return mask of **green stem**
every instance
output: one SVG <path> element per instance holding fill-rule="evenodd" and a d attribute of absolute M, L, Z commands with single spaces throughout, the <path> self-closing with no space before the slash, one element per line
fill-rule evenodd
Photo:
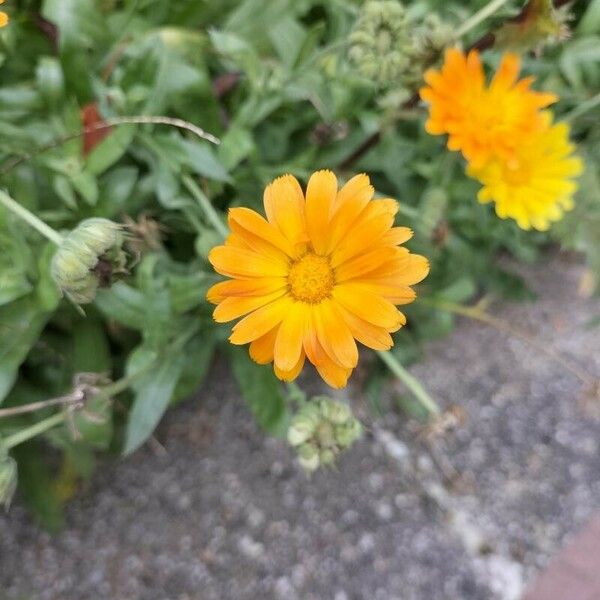
<path fill-rule="evenodd" d="M 600 105 L 600 94 L 598 94 L 583 102 L 567 114 L 562 120 L 564 122 L 571 122 L 593 109 Z"/>
<path fill-rule="evenodd" d="M 432 399 L 419 380 L 406 370 L 391 352 L 387 351 L 377 351 L 380 358 L 388 367 L 406 386 L 413 394 L 427 412 L 432 416 L 440 414 L 440 410 L 436 402 Z"/>
<path fill-rule="evenodd" d="M 1 443 L 4 449 L 8 450 L 39 435 L 60 424 L 65 420 L 66 412 L 60 412 L 38 422 L 26 428 L 21 430 L 14 434 L 3 439 Z"/>
<path fill-rule="evenodd" d="M 30 211 L 17 202 L 3 190 L 0 190 L 0 203 L 13 213 L 26 222 L 49 240 L 57 245 L 61 244 L 63 240 L 63 236 L 45 223 Z"/>
<path fill-rule="evenodd" d="M 220 233 L 225 239 L 228 234 L 228 230 L 218 213 L 206 195 L 202 191 L 195 181 L 188 175 L 184 175 L 182 178 L 183 183 L 188 190 L 197 201 L 206 218 L 219 234 Z"/>
<path fill-rule="evenodd" d="M 493 14 L 509 1 L 507 0 L 491 0 L 491 1 L 465 21 L 457 30 L 455 35 L 455 39 L 459 39 L 472 29 L 478 25 Z"/>

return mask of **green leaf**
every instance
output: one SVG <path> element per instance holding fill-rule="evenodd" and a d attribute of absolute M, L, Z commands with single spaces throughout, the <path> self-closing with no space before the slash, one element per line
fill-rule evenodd
<path fill-rule="evenodd" d="M 114 130 L 96 146 L 92 150 L 87 157 L 86 162 L 86 171 L 92 175 L 99 175 L 105 171 L 120 159 L 124 155 L 132 141 L 136 131 L 136 125 L 122 125 L 114 128 Z"/>
<path fill-rule="evenodd" d="M 257 421 L 269 433 L 276 436 L 283 437 L 286 433 L 289 416 L 285 400 L 281 390 L 281 384 L 274 374 L 271 366 L 259 365 L 251 360 L 246 350 L 239 348 L 231 348 L 231 365 L 241 393 Z"/>
<path fill-rule="evenodd" d="M 173 394 L 173 401 L 183 400 L 195 393 L 207 374 L 214 353 L 215 345 L 215 339 L 208 333 L 202 333 L 191 340 L 187 345 L 185 349 L 185 359 L 183 369 L 179 380 Z"/>
<path fill-rule="evenodd" d="M 133 405 L 129 415 L 125 438 L 124 455 L 130 454 L 142 445 L 151 435 L 164 413 L 171 399 L 183 369 L 185 360 L 184 352 L 175 352 L 158 360 L 159 354 L 142 346 L 133 352 L 130 358 L 127 371 L 129 376 L 141 369 L 146 368 L 156 360 L 156 368 L 140 378 L 133 386 L 135 393 Z"/>
<path fill-rule="evenodd" d="M 41 93 L 52 108 L 54 108 L 64 94 L 64 79 L 61 64 L 55 57 L 43 56 L 39 60 L 36 70 L 37 85 Z"/>
<path fill-rule="evenodd" d="M 146 325 L 146 300 L 144 294 L 132 287 L 122 282 L 117 282 L 109 289 L 99 290 L 95 300 L 95 304 L 100 310 L 106 316 L 134 329 L 143 330 Z"/>
<path fill-rule="evenodd" d="M 80 171 L 70 175 L 70 181 L 75 189 L 82 197 L 87 204 L 93 206 L 96 204 L 99 192 L 96 178 L 90 172 L 84 171 Z"/>
<path fill-rule="evenodd" d="M 30 295 L 0 307 L 0 404 L 4 399 L 16 380 L 18 369 L 37 340 L 49 318 L 49 314 L 41 309 L 34 296 Z"/>
<path fill-rule="evenodd" d="M 40 442 L 36 440 L 19 446 L 13 450 L 14 456 L 18 463 L 19 479 L 19 491 L 22 495 L 26 504 L 43 526 L 52 532 L 57 532 L 64 524 L 63 505 L 53 485 L 52 473 L 46 461 L 46 454 L 43 450 Z"/>

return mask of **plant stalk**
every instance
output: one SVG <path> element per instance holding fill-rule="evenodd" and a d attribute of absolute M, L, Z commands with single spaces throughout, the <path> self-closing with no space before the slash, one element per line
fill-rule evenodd
<path fill-rule="evenodd" d="M 458 28 L 455 35 L 455 39 L 459 39 L 482 22 L 493 14 L 509 1 L 507 0 L 491 0 L 491 1 L 470 17 Z"/>
<path fill-rule="evenodd" d="M 40 219 L 30 211 L 17 202 L 3 190 L 0 190 L 0 203 L 17 216 L 27 223 L 42 235 L 55 244 L 60 245 L 63 240 L 63 236 Z"/>
<path fill-rule="evenodd" d="M 207 219 L 218 233 L 225 239 L 228 234 L 228 230 L 224 223 L 208 198 L 202 191 L 190 175 L 184 175 L 182 178 L 182 182 L 188 190 L 197 201 Z"/>
<path fill-rule="evenodd" d="M 583 102 L 576 107 L 567 114 L 562 120 L 564 122 L 571 122 L 593 109 L 600 106 L 600 93 Z"/>
<path fill-rule="evenodd" d="M 391 352 L 387 351 L 376 351 L 382 361 L 386 364 L 393 374 L 397 376 L 406 386 L 420 403 L 430 416 L 435 416 L 440 414 L 440 409 L 436 402 L 431 397 L 417 378 L 407 371 Z"/>
<path fill-rule="evenodd" d="M 2 447 L 8 450 L 41 434 L 51 429 L 60 424 L 66 419 L 66 412 L 60 412 L 40 421 L 1 440 Z"/>

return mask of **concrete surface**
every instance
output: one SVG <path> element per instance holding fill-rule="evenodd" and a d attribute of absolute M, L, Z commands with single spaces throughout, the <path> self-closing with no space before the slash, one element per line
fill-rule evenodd
<path fill-rule="evenodd" d="M 157 435 L 167 452 L 146 447 L 128 459 L 105 465 L 69 507 L 65 530 L 53 537 L 38 528 L 18 504 L 0 518 L 0 598 L 9 600 L 264 600 L 517 600 L 563 542 L 600 508 L 600 403 L 586 394 L 580 381 L 561 365 L 525 343 L 476 322 L 464 320 L 450 337 L 430 345 L 426 360 L 412 368 L 444 406 L 462 405 L 465 422 L 457 429 L 429 441 L 394 410 L 375 420 L 367 413 L 366 402 L 354 388 L 346 392 L 368 427 L 369 435 L 339 461 L 338 469 L 307 478 L 294 464 L 292 452 L 280 441 L 266 438 L 256 427 L 221 365 L 217 367 L 197 397 L 168 414 Z M 584 299 L 577 294 L 582 268 L 572 257 L 555 257 L 523 270 L 540 296 L 537 303 L 502 305 L 497 312 L 596 376 L 600 371 L 600 329 L 585 325 L 600 313 L 597 299 Z"/>

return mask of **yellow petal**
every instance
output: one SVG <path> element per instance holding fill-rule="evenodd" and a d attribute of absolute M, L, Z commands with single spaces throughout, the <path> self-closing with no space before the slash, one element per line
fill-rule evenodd
<path fill-rule="evenodd" d="M 247 316 L 237 323 L 233 328 L 233 332 L 229 339 L 232 344 L 241 345 L 255 340 L 264 335 L 272 329 L 280 324 L 293 302 L 289 296 L 284 296 L 271 303 L 258 309 Z"/>
<path fill-rule="evenodd" d="M 306 218 L 308 234 L 314 249 L 317 254 L 324 254 L 327 250 L 330 217 L 336 196 L 337 192 L 337 180 L 335 175 L 331 171 L 324 170 L 316 172 L 312 175 L 308 183 L 306 195 Z"/>
<path fill-rule="evenodd" d="M 289 371 L 293 369 L 298 362 L 302 351 L 304 331 L 306 322 L 306 317 L 307 309 L 306 305 L 300 302 L 295 302 L 291 307 L 280 325 L 274 348 L 274 358 L 276 367 L 282 371 Z"/>

